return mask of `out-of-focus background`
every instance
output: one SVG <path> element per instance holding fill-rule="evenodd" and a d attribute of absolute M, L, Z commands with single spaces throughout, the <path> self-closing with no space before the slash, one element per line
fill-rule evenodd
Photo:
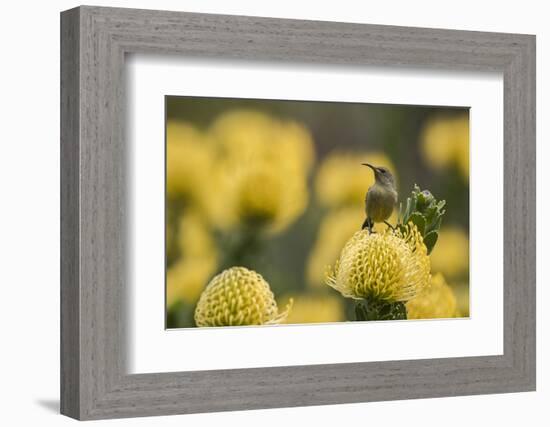
<path fill-rule="evenodd" d="M 194 327 L 193 313 L 202 289 L 214 275 L 231 266 L 240 265 L 258 271 L 267 281 L 281 306 L 293 297 L 295 305 L 285 323 L 308 323 L 353 320 L 353 304 L 323 283 L 325 270 L 336 261 L 344 244 L 361 226 L 364 219 L 364 195 L 374 179 L 371 170 L 361 165 L 362 161 L 389 168 L 396 177 L 400 202 L 404 202 L 415 184 L 448 202 L 437 245 L 431 255 L 432 274 L 440 273 L 455 295 L 457 316 L 469 316 L 468 268 L 469 264 L 468 226 L 469 222 L 469 125 L 467 108 L 318 102 L 180 97 L 166 97 L 167 173 L 166 182 L 167 328 Z M 390 222 L 397 221 L 395 213 Z"/>

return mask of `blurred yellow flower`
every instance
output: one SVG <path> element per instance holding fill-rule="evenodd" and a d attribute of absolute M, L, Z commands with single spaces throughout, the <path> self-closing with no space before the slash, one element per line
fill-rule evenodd
<path fill-rule="evenodd" d="M 169 220 L 167 220 L 165 224 L 165 241 L 166 257 L 170 259 L 174 257 L 175 257 L 174 244 L 175 239 L 174 232 L 174 224 Z"/>
<path fill-rule="evenodd" d="M 294 170 L 298 173 L 305 174 L 310 170 L 314 160 L 314 149 L 311 135 L 308 129 L 296 122 L 279 120 L 262 112 L 249 110 L 232 110 L 219 116 L 210 128 L 210 134 L 219 151 L 220 157 L 225 159 L 232 164 L 253 164 L 258 162 L 270 164 L 277 169 L 288 170 Z"/>
<path fill-rule="evenodd" d="M 316 240 L 308 258 L 306 271 L 308 283 L 313 286 L 324 286 L 326 267 L 334 264 L 346 242 L 359 230 L 365 219 L 364 206 L 355 205 L 341 208 L 328 212 L 321 222 Z M 374 229 L 377 232 L 383 232 L 388 226 L 382 223 L 376 223 Z M 397 217 L 396 211 L 389 220 L 390 223 L 395 224 Z"/>
<path fill-rule="evenodd" d="M 264 227 L 266 231 L 277 232 L 287 227 L 304 211 L 307 205 L 308 197 L 305 177 L 294 175 L 287 175 L 285 180 L 278 170 L 267 165 L 256 165 L 245 168 L 233 192 L 234 210 L 238 223 L 245 226 Z"/>
<path fill-rule="evenodd" d="M 283 184 L 272 169 L 268 168 L 264 170 L 260 169 L 253 171 L 245 177 L 240 185 L 239 192 L 237 196 L 237 215 L 243 223 L 250 224 L 257 224 L 261 225 L 275 221 L 280 211 L 281 203 L 281 198 L 284 192 Z"/>
<path fill-rule="evenodd" d="M 195 322 L 198 327 L 219 326 L 234 326 L 274 324 L 281 323 L 287 316 L 292 304 L 292 299 L 283 312 L 279 312 L 274 296 L 269 285 L 260 274 L 242 267 L 233 267 L 224 271 L 213 278 L 202 293 L 195 309 Z"/>
<path fill-rule="evenodd" d="M 435 246 L 430 256 L 431 259 L 432 271 L 441 273 L 448 278 L 453 278 L 467 271 L 469 264 L 469 241 L 465 232 L 460 228 L 454 226 L 443 228 L 439 231 L 439 237 Z"/>
<path fill-rule="evenodd" d="M 441 170 L 452 165 L 456 165 L 464 178 L 469 180 L 469 119 L 467 114 L 453 117 L 436 117 L 429 121 L 424 128 L 421 134 L 421 153 L 428 164 L 436 170 Z"/>
<path fill-rule="evenodd" d="M 263 153 L 263 148 L 268 146 L 277 137 L 274 133 L 272 118 L 268 115 L 257 111 L 249 110 L 231 110 L 220 115 L 214 122 L 210 128 L 210 133 L 220 153 L 220 157 L 241 162 L 256 161 Z"/>
<path fill-rule="evenodd" d="M 188 210 L 180 217 L 177 240 L 180 251 L 184 257 L 201 257 L 205 255 L 210 255 L 214 258 L 217 258 L 217 250 L 215 241 L 204 219 L 198 211 Z"/>
<path fill-rule="evenodd" d="M 322 323 L 337 322 L 345 320 L 344 306 L 341 298 L 330 295 L 303 294 L 293 298 L 294 302 L 291 310 L 284 323 L 289 324 L 314 323 Z"/>
<path fill-rule="evenodd" d="M 278 135 L 278 144 L 271 147 L 273 151 L 272 155 L 275 160 L 278 157 L 282 156 L 289 169 L 306 174 L 310 171 L 313 166 L 315 159 L 315 151 L 312 137 L 308 129 L 299 123 L 291 121 L 279 122 Z"/>
<path fill-rule="evenodd" d="M 166 297 L 167 307 L 169 308 L 179 301 L 183 301 L 190 304 L 194 304 L 198 299 L 206 284 L 215 271 L 217 263 L 213 258 L 206 256 L 203 258 L 193 257 L 180 259 L 168 269 L 166 279 Z"/>
<path fill-rule="evenodd" d="M 470 298 L 469 287 L 468 283 L 460 283 L 453 286 L 454 293 L 456 297 L 457 301 L 457 317 L 470 317 L 470 307 L 469 309 L 470 302 Z"/>
<path fill-rule="evenodd" d="M 212 235 L 198 212 L 194 211 L 189 211 L 180 218 L 177 241 L 181 254 L 177 262 L 167 270 L 167 306 L 170 307 L 180 300 L 192 304 L 196 302 L 201 292 L 216 270 L 218 262 L 218 252 Z"/>
<path fill-rule="evenodd" d="M 377 166 L 384 166 L 389 168 L 396 178 L 396 169 L 388 157 L 381 153 L 374 152 L 352 153 L 336 151 L 328 155 L 319 167 L 315 181 L 316 194 L 320 202 L 324 205 L 330 207 L 337 207 L 353 204 L 364 205 L 366 191 L 374 182 L 374 177 L 371 170 L 361 165 L 361 163 L 367 162 Z"/>
<path fill-rule="evenodd" d="M 463 140 L 462 142 L 457 145 L 457 158 L 456 156 L 457 165 L 461 174 L 465 181 L 469 181 L 470 163 L 469 136 L 467 141 Z"/>
<path fill-rule="evenodd" d="M 205 136 L 192 126 L 184 122 L 171 120 L 167 121 L 166 136 L 166 190 L 169 197 L 180 197 L 188 201 L 196 201 L 196 198 L 201 196 L 204 188 L 204 184 L 208 176 L 212 163 L 212 152 L 205 140 Z"/>
<path fill-rule="evenodd" d="M 218 228 L 226 229 L 238 225 L 260 227 L 267 232 L 278 232 L 290 225 L 305 210 L 308 200 L 307 177 L 314 160 L 314 149 L 310 133 L 304 126 L 291 121 L 282 121 L 260 112 L 241 110 L 236 110 L 222 114 L 211 127 L 209 134 L 217 154 L 215 172 L 211 175 L 214 197 L 220 196 L 216 207 L 217 215 L 211 215 Z"/>
<path fill-rule="evenodd" d="M 337 290 L 345 297 L 357 299 L 371 299 L 392 302 L 405 302 L 413 298 L 424 290 L 428 286 L 430 277 L 430 260 L 421 236 L 414 224 L 410 223 L 404 233 L 387 230 L 382 233 L 370 233 L 366 230 L 359 231 L 346 243 L 333 270 L 329 270 L 327 276 L 327 284 Z"/>
<path fill-rule="evenodd" d="M 446 318 L 456 317 L 457 313 L 457 301 L 454 292 L 445 281 L 444 276 L 438 273 L 431 278 L 430 286 L 417 296 L 406 303 L 407 315 L 407 319 L 423 319 Z"/>

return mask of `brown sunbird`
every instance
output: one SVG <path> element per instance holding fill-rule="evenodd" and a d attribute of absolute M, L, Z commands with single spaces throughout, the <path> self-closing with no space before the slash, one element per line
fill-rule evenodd
<path fill-rule="evenodd" d="M 361 163 L 374 171 L 375 182 L 367 191 L 365 199 L 365 205 L 366 219 L 363 224 L 362 229 L 367 228 L 371 233 L 375 222 L 383 222 L 393 228 L 386 220 L 390 217 L 397 203 L 398 195 L 393 175 L 387 168 L 374 166 L 368 163 Z"/>

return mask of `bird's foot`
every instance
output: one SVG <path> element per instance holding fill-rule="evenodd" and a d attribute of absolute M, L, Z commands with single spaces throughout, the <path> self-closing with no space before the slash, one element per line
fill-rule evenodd
<path fill-rule="evenodd" d="M 385 221 L 384 222 L 385 224 L 394 231 L 396 230 L 396 227 L 392 226 L 389 222 Z"/>
<path fill-rule="evenodd" d="M 370 218 L 366 218 L 362 226 L 362 229 L 366 229 L 365 228 L 369 231 L 369 234 L 371 234 L 375 231 L 373 231 L 373 227 L 374 223 L 373 222 Z"/>

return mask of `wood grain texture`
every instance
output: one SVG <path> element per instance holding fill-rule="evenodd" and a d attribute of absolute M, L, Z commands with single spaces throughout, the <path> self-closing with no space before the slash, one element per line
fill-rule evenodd
<path fill-rule="evenodd" d="M 535 36 L 292 20 L 108 8 L 82 7 L 62 13 L 62 139 L 61 143 L 62 231 L 62 364 L 61 393 L 62 413 L 78 419 L 93 419 L 327 404 L 535 390 Z M 127 147 L 124 135 L 125 101 L 124 56 L 133 53 L 170 54 L 192 57 L 293 62 L 297 66 L 308 63 L 350 67 L 374 65 L 462 70 L 501 71 L 504 76 L 504 355 L 496 356 L 209 371 L 128 375 L 125 366 L 126 337 L 125 306 L 129 275 L 126 253 L 130 237 L 126 222 L 127 197 Z"/>
<path fill-rule="evenodd" d="M 79 342 L 80 297 L 79 278 L 79 125 L 79 98 L 80 94 L 79 69 L 79 10 L 70 10 L 63 15 L 61 21 L 61 109 L 60 114 L 62 126 L 60 130 L 61 142 L 60 152 L 61 176 L 61 202 L 60 211 L 61 243 L 61 299 L 61 368 L 60 372 L 61 400 L 61 412 L 73 417 L 78 417 L 80 412 L 80 388 L 79 375 L 80 371 Z"/>

